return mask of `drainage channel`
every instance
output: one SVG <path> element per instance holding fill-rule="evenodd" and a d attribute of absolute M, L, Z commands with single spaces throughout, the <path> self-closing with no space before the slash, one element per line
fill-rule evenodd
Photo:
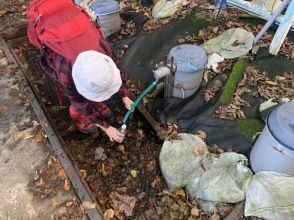
<path fill-rule="evenodd" d="M 0 47 L 3 48 L 9 62 L 14 69 L 17 77 L 30 101 L 33 108 L 51 144 L 50 146 L 52 151 L 55 153 L 61 162 L 74 188 L 77 195 L 82 203 L 84 202 L 88 202 L 96 204 L 95 208 L 85 210 L 86 214 L 90 220 L 102 220 L 102 212 L 94 196 L 84 180 L 80 178 L 77 169 L 73 163 L 71 156 L 68 152 L 64 147 L 64 143 L 61 137 L 56 133 L 53 125 L 50 121 L 46 114 L 42 105 L 36 97 L 25 75 L 25 72 L 23 67 L 13 52 L 9 47 L 7 43 L 0 37 Z"/>
<path fill-rule="evenodd" d="M 147 210 L 154 209 L 154 203 L 164 198 L 159 195 L 166 187 L 160 171 L 158 159 L 162 141 L 158 139 L 157 135 L 162 129 L 142 106 L 135 113 L 129 124 L 127 136 L 123 144 L 119 144 L 111 143 L 105 135 L 99 134 L 92 136 L 78 132 L 70 119 L 67 108 L 68 100 L 63 96 L 64 106 L 60 106 L 54 87 L 55 83 L 45 76 L 39 64 L 39 55 L 37 50 L 28 44 L 26 37 L 22 37 L 8 42 L 12 49 L 9 53 L 11 54 L 11 60 L 17 60 L 18 64 L 18 75 L 28 91 L 30 98 L 36 107 L 35 111 L 40 113 L 39 117 L 52 144 L 53 150 L 57 154 L 70 178 L 81 201 L 86 201 L 95 202 L 97 205 L 95 210 L 88 210 L 88 215 L 90 219 L 101 219 L 101 210 L 105 211 L 110 208 L 118 201 L 128 200 L 136 202 L 133 208 L 132 215 L 124 213 L 122 217 L 125 219 L 135 219 L 143 215 Z M 113 111 L 114 118 L 109 121 L 111 125 L 118 126 L 125 112 L 113 103 L 119 102 L 115 99 L 114 102 L 107 103 Z M 103 154 L 104 158 L 97 160 L 97 149 L 104 150 Z M 14 50 L 25 46 L 22 57 Z M 23 57 L 28 66 L 24 66 Z M 81 170 L 84 175 L 81 180 Z"/>

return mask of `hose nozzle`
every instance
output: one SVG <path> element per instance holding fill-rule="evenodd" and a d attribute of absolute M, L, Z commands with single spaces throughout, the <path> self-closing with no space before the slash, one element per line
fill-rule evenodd
<path fill-rule="evenodd" d="M 158 67 L 155 71 L 153 71 L 155 79 L 160 79 L 164 77 L 169 75 L 176 70 L 176 65 L 174 64 L 169 64 L 165 65 L 162 65 Z"/>

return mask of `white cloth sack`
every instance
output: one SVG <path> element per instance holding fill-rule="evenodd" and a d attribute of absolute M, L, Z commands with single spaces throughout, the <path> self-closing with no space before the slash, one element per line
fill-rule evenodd
<path fill-rule="evenodd" d="M 245 211 L 245 216 L 254 216 L 265 219 L 270 220 L 294 220 L 294 176 L 291 176 L 283 174 L 267 171 L 261 171 L 254 175 L 249 185 L 248 191 L 246 196 Z"/>
<path fill-rule="evenodd" d="M 155 5 L 152 10 L 152 16 L 157 19 L 159 19 L 169 17 L 173 15 L 176 11 L 177 10 L 177 6 L 181 4 L 184 1 L 182 0 L 159 0 Z"/>
<path fill-rule="evenodd" d="M 195 135 L 189 134 L 180 134 L 180 139 L 178 140 L 165 141 L 162 147 L 159 158 L 161 171 L 169 188 L 173 189 L 178 188 L 184 187 L 187 183 L 196 178 L 200 176 L 203 170 L 200 162 L 204 155 L 208 152 L 206 144 L 204 143 L 202 139 Z M 198 155 L 194 152 L 196 148 L 201 149 L 202 155 Z"/>
<path fill-rule="evenodd" d="M 206 201 L 217 202 L 237 203 L 245 199 L 246 191 L 247 193 L 248 186 L 253 174 L 251 170 L 246 166 L 248 162 L 246 156 L 232 152 L 228 152 L 220 155 L 221 156 L 214 161 L 210 169 L 209 169 L 203 173 L 199 180 L 198 188 L 195 197 Z"/>
<path fill-rule="evenodd" d="M 233 28 L 231 29 L 226 31 L 217 37 L 213 39 L 209 40 L 202 45 L 200 46 L 209 54 L 216 53 L 225 58 L 226 59 L 231 59 L 239 57 L 247 54 L 252 48 L 253 44 L 254 36 L 252 33 L 242 29 L 238 28 Z"/>

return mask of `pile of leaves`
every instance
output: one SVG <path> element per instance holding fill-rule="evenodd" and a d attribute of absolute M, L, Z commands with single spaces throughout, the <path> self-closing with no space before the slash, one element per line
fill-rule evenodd
<path fill-rule="evenodd" d="M 148 19 L 144 25 L 143 27 L 143 31 L 148 33 L 159 28 L 160 27 L 166 24 L 172 20 L 185 17 L 191 13 L 196 6 L 204 5 L 208 6 L 209 4 L 207 1 L 203 0 L 184 0 L 183 2 L 178 8 L 175 14 L 169 18 L 159 19 L 158 20 L 153 18 L 152 15 L 152 7 L 145 7 L 143 6 L 135 0 L 122 0 L 124 1 L 120 1 L 120 8 L 125 12 L 132 12 L 141 13 L 145 15 Z"/>
<path fill-rule="evenodd" d="M 166 128 L 165 129 L 158 132 L 158 137 L 162 140 L 171 140 L 178 139 L 178 125 L 174 124 L 168 123 Z"/>
<path fill-rule="evenodd" d="M 9 30 L 13 30 L 13 29 L 21 24 L 24 24 L 26 21 L 26 8 L 29 1 L 27 0 L 20 0 L 6 1 L 2 0 L 0 6 L 0 32 L 4 32 Z"/>
<path fill-rule="evenodd" d="M 233 120 L 237 118 L 246 118 L 242 108 L 246 107 L 250 107 L 250 104 L 241 97 L 246 93 L 251 93 L 253 96 L 260 97 L 266 101 L 270 99 L 274 101 L 279 102 L 284 98 L 292 100 L 294 99 L 294 78 L 293 73 L 285 73 L 281 76 L 277 76 L 271 79 L 266 72 L 262 72 L 253 66 L 248 66 L 245 73 L 243 79 L 239 83 L 232 100 L 229 105 L 221 106 L 216 110 L 214 116 L 219 118 Z"/>
<path fill-rule="evenodd" d="M 275 101 L 279 101 L 283 98 L 285 98 L 294 99 L 294 77 L 293 73 L 284 73 L 280 76 L 277 76 L 272 79 L 265 73 L 267 72 L 262 72 L 254 67 L 255 66 L 249 66 L 246 70 L 245 79 L 247 84 L 252 85 L 254 85 L 258 87 L 258 93 L 263 99 L 267 100 L 272 99 Z"/>

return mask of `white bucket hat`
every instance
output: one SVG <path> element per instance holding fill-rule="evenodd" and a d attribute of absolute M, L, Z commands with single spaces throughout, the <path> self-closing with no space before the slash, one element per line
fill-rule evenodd
<path fill-rule="evenodd" d="M 96 51 L 86 51 L 79 54 L 73 66 L 72 71 L 72 75 L 77 91 L 83 96 L 87 99 L 92 101 L 99 102 L 104 101 L 108 99 L 113 95 L 118 92 L 122 84 L 120 72 L 116 65 L 111 58 L 103 54 Z"/>

